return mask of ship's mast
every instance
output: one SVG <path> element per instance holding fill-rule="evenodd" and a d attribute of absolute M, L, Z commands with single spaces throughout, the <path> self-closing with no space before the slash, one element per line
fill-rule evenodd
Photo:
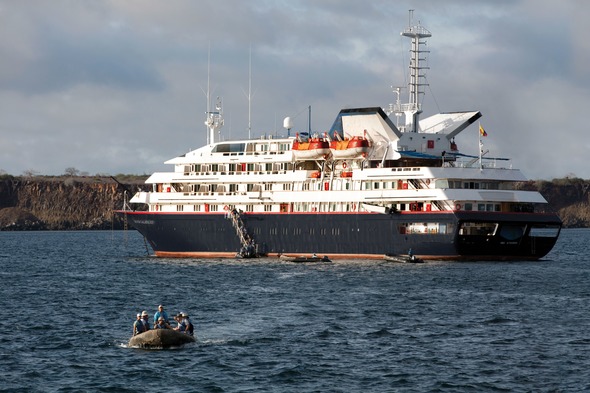
<path fill-rule="evenodd" d="M 223 115 L 222 110 L 222 102 L 219 96 L 217 98 L 214 112 L 211 109 L 210 78 L 210 49 L 209 47 L 208 64 L 208 70 L 207 93 L 207 108 L 205 124 L 208 130 L 207 136 L 207 140 L 208 144 L 212 144 L 221 138 L 216 138 L 216 132 L 219 132 L 224 123 Z"/>
<path fill-rule="evenodd" d="M 251 47 L 250 45 L 249 60 L 249 77 L 248 98 L 248 139 L 251 139 L 251 102 L 252 74 L 252 56 Z"/>
<path fill-rule="evenodd" d="M 420 101 L 421 96 L 424 95 L 424 86 L 427 86 L 424 70 L 430 68 L 422 65 L 426 58 L 422 55 L 430 52 L 422 48 L 426 43 L 425 38 L 431 37 L 431 33 L 419 24 L 412 26 L 413 10 L 409 10 L 409 25 L 401 34 L 401 35 L 412 39 L 410 53 L 411 57 L 409 67 L 410 71 L 409 92 L 409 100 L 408 104 L 404 104 L 400 109 L 404 112 L 406 124 L 405 127 L 407 131 L 414 132 L 418 132 L 418 125 L 419 115 L 422 111 Z"/>

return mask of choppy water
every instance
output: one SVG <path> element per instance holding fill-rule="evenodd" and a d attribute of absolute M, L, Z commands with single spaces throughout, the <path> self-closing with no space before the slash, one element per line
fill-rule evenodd
<path fill-rule="evenodd" d="M 590 392 L 590 258 L 587 253 L 590 230 L 564 230 L 555 250 L 541 262 L 482 263 L 431 263 L 412 265 L 375 261 L 322 264 L 287 264 L 274 259 L 253 261 L 160 259 L 147 256 L 144 241 L 137 232 L 42 232 L 0 233 L 0 306 L 4 312 L 0 322 L 0 391 L 107 392 L 135 391 L 254 392 L 525 392 Z M 141 350 L 126 347 L 135 313 L 146 308 L 152 316 L 160 302 L 171 312 L 191 312 L 199 343 L 175 350 Z"/>

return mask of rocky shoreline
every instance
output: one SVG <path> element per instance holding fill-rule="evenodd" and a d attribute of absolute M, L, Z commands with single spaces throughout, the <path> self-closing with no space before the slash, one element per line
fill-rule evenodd
<path fill-rule="evenodd" d="M 86 230 L 123 229 L 123 222 L 113 211 L 123 208 L 123 201 L 126 191 L 129 199 L 142 185 L 146 177 L 133 177 L 129 180 L 119 181 L 111 177 L 20 177 L 4 176 L 0 181 L 0 231 L 59 230 Z"/>
<path fill-rule="evenodd" d="M 0 231 L 63 230 L 89 230 L 124 229 L 124 222 L 113 212 L 122 208 L 125 192 L 130 197 L 143 186 L 147 176 L 127 176 L 115 178 L 110 176 L 76 177 L 65 176 L 51 177 L 15 177 L 6 175 L 0 178 Z M 565 227 L 573 228 L 590 227 L 590 181 L 577 178 L 566 178 L 549 181 L 529 181 L 518 184 L 520 189 L 539 191 L 550 202 L 550 208 L 557 212 L 563 221 Z"/>

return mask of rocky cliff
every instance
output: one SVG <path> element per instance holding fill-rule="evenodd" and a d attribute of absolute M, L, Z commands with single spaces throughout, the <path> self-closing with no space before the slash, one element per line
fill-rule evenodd
<path fill-rule="evenodd" d="M 113 211 L 122 208 L 125 188 L 129 194 L 135 193 L 143 184 L 145 177 L 133 177 L 116 180 L 110 177 L 19 177 L 5 176 L 0 179 L 0 230 L 38 230 L 123 229 L 123 223 Z M 562 219 L 565 227 L 590 227 L 590 181 L 576 178 L 567 178 L 548 181 L 532 181 L 520 183 L 518 187 L 525 190 L 537 190 L 549 201 L 551 209 L 557 212 Z"/>
<path fill-rule="evenodd" d="M 539 180 L 520 183 L 519 188 L 526 190 L 537 190 L 546 198 L 549 203 L 550 208 L 558 214 L 562 220 L 564 227 L 576 228 L 585 227 L 590 227 L 590 180 L 586 180 L 578 178 L 563 178 L 550 181 Z"/>
<path fill-rule="evenodd" d="M 19 177 L 5 176 L 0 181 L 0 230 L 35 230 L 39 229 L 54 230 L 105 229 L 123 229 L 123 222 L 114 214 L 114 210 L 122 208 L 125 189 L 130 193 L 135 193 L 145 178 L 133 178 L 133 180 L 119 183 L 113 178 L 107 177 Z"/>

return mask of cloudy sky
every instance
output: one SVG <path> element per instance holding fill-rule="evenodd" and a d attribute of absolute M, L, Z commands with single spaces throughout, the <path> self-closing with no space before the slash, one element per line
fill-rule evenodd
<path fill-rule="evenodd" d="M 225 139 L 248 137 L 249 58 L 251 52 L 251 126 L 253 138 L 265 133 L 283 134 L 283 117 L 292 116 L 296 129 L 307 129 L 308 105 L 312 107 L 312 129 L 322 131 L 329 128 L 341 107 L 386 106 L 395 100 L 390 87 L 406 84 L 408 42 L 398 34 L 409 24 L 408 9 L 414 9 L 414 20 L 431 31 L 428 79 L 430 85 L 423 103 L 426 116 L 441 111 L 481 110 L 481 121 L 489 135 L 484 144 L 493 156 L 513 158 L 512 163 L 532 179 L 549 179 L 567 176 L 590 178 L 590 137 L 584 117 L 590 109 L 590 54 L 589 1 L 581 0 L 375 0 L 366 2 L 355 0 L 110 0 L 0 0 L 0 172 L 18 175 L 29 172 L 58 176 L 70 167 L 89 174 L 142 174 L 171 169 L 162 162 L 206 143 L 204 120 L 208 74 L 213 97 L 223 97 L 225 122 L 222 134 Z M 456 139 L 462 152 L 476 154 L 477 128 L 473 125 Z"/>

